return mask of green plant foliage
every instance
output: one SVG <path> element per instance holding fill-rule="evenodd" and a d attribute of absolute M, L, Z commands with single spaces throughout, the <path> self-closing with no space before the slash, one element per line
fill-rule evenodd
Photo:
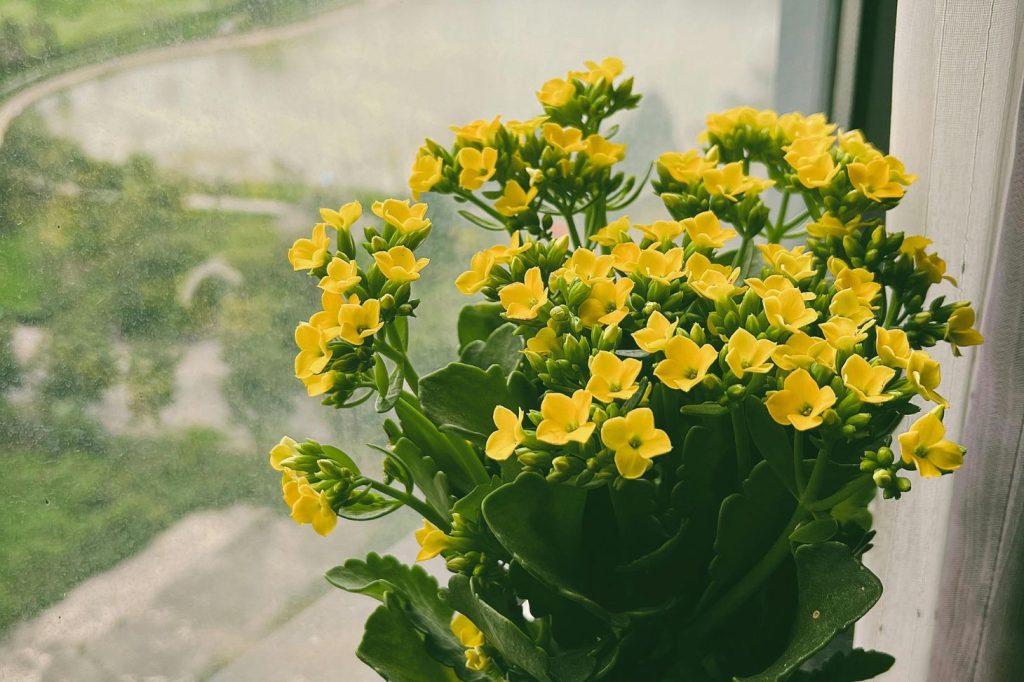
<path fill-rule="evenodd" d="M 523 342 L 521 337 L 515 334 L 515 325 L 505 324 L 492 331 L 485 341 L 477 340 L 472 341 L 463 348 L 461 355 L 461 361 L 481 368 L 486 370 L 493 365 L 500 367 L 503 373 L 507 375 L 517 367 L 521 359 L 521 352 L 523 348 Z"/>
<path fill-rule="evenodd" d="M 788 682 L 858 682 L 873 678 L 889 670 L 896 660 L 890 655 L 882 652 L 857 648 L 846 652 L 840 651 L 832 655 L 819 667 L 812 670 L 798 670 L 791 676 L 787 678 Z"/>

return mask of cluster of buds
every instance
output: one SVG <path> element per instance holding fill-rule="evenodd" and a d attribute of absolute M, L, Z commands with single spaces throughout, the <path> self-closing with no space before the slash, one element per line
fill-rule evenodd
<path fill-rule="evenodd" d="M 507 553 L 488 531 L 486 525 L 475 519 L 453 511 L 451 522 L 451 527 L 447 533 L 425 519 L 423 525 L 415 534 L 420 550 L 417 556 L 417 561 L 424 561 L 440 555 L 444 558 L 447 569 L 453 573 L 479 578 L 485 581 L 493 581 L 504 577 L 507 563 L 510 558 Z"/>
<path fill-rule="evenodd" d="M 324 396 L 323 403 L 341 408 L 362 402 L 380 387 L 373 371 L 382 364 L 384 356 L 400 366 L 404 365 L 407 342 L 408 317 L 413 316 L 420 301 L 411 297 L 411 283 L 417 280 L 430 259 L 415 257 L 415 249 L 429 236 L 431 221 L 425 218 L 427 204 L 389 199 L 373 203 L 373 213 L 384 222 L 381 228 L 368 227 L 363 230 L 361 247 L 373 259 L 368 268 L 358 262 L 353 228 L 362 215 L 361 203 L 353 201 L 336 210 L 321 209 L 322 222 L 314 227 L 311 237 L 297 240 L 287 254 L 294 270 L 304 270 L 317 279 L 321 294 L 322 309 L 296 328 L 295 339 L 299 352 L 295 360 L 295 376 L 305 384 L 309 396 Z M 327 228 L 332 228 L 337 236 L 337 249 L 331 252 Z M 361 396 L 354 395 L 361 389 L 365 390 Z"/>

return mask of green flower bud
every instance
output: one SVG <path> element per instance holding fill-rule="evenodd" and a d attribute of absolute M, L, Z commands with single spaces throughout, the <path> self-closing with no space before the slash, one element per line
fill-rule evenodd
<path fill-rule="evenodd" d="M 874 483 L 880 488 L 887 488 L 892 485 L 893 479 L 892 473 L 887 469 L 877 469 L 873 474 Z"/>

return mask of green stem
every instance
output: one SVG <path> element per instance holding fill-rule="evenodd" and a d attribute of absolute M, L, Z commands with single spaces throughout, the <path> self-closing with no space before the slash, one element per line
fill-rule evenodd
<path fill-rule="evenodd" d="M 734 256 L 731 266 L 734 268 L 740 265 L 745 257 L 750 240 L 748 236 L 744 235 L 742 239 L 741 244 Z"/>
<path fill-rule="evenodd" d="M 833 507 L 858 493 L 865 488 L 874 484 L 870 474 L 866 474 L 851 481 L 838 491 L 830 496 L 806 505 L 807 509 L 812 512 L 820 512 L 829 510 Z"/>
<path fill-rule="evenodd" d="M 375 345 L 375 349 L 383 355 L 394 362 L 402 365 L 403 369 L 403 376 L 406 382 L 414 393 L 418 392 L 418 386 L 419 376 L 408 357 L 405 353 L 398 349 L 393 347 L 386 343 L 378 341 Z"/>
<path fill-rule="evenodd" d="M 805 486 L 803 467 L 803 435 L 800 431 L 796 431 L 795 434 L 793 448 L 793 461 L 794 475 L 798 494 L 801 498 L 804 492 Z"/>
<path fill-rule="evenodd" d="M 576 226 L 571 211 L 564 209 L 562 214 L 566 221 L 570 236 L 573 246 L 577 248 L 580 247 L 581 243 L 577 227 Z"/>
<path fill-rule="evenodd" d="M 894 289 L 892 298 L 888 304 L 885 319 L 882 326 L 887 329 L 896 321 L 898 312 L 902 304 L 902 296 L 900 291 Z"/>
<path fill-rule="evenodd" d="M 773 243 L 778 242 L 781 236 L 785 231 L 785 219 L 791 194 L 789 191 L 784 191 L 774 229 L 771 234 L 769 241 Z"/>
<path fill-rule="evenodd" d="M 464 198 L 483 210 L 494 219 L 498 220 L 500 224 L 505 225 L 507 224 L 507 217 L 497 212 L 497 211 L 470 192 L 464 191 L 457 191 L 456 195 Z"/>
<path fill-rule="evenodd" d="M 442 517 L 439 513 L 423 501 L 411 495 L 373 479 L 366 479 L 371 488 L 396 500 L 401 502 L 417 512 L 424 518 L 446 533 L 450 531 L 451 527 L 448 521 Z"/>
<path fill-rule="evenodd" d="M 747 478 L 752 467 L 752 459 L 749 444 L 749 435 L 746 428 L 746 424 L 738 406 L 734 406 L 730 411 L 730 415 L 734 434 L 734 439 L 736 450 L 736 458 L 738 478 L 741 483 Z"/>

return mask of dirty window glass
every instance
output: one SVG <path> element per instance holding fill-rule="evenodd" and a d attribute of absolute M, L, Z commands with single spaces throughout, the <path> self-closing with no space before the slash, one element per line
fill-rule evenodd
<path fill-rule="evenodd" d="M 276 0 L 0 0 L 0 646 L 0 679 L 192 679 L 249 680 L 375 679 L 353 656 L 371 602 L 328 590 L 322 572 L 346 558 L 375 550 L 412 558 L 409 534 L 418 519 L 402 512 L 374 525 L 345 522 L 326 540 L 289 520 L 265 452 L 284 434 L 339 444 L 367 467 L 379 461 L 364 443 L 384 440 L 374 409 L 337 412 L 318 405 L 292 376 L 293 327 L 316 306 L 316 291 L 286 262 L 286 248 L 315 222 L 317 207 L 406 193 L 407 168 L 425 135 L 447 139 L 447 126 L 481 117 L 527 118 L 538 108 L 532 95 L 542 82 L 590 59 L 621 56 L 647 101 L 642 110 L 621 116 L 621 139 L 630 143 L 627 167 L 638 174 L 661 150 L 690 148 L 707 112 L 741 104 L 776 106 L 781 2 L 524 2 Z M 413 329 L 416 366 L 429 371 L 455 358 L 455 316 L 462 301 L 452 282 L 471 254 L 494 238 L 460 220 L 451 204 L 432 201 L 434 236 L 424 247 L 432 268 L 417 288 L 423 302 Z M 637 221 L 658 215 L 653 195 L 632 210 Z"/>

